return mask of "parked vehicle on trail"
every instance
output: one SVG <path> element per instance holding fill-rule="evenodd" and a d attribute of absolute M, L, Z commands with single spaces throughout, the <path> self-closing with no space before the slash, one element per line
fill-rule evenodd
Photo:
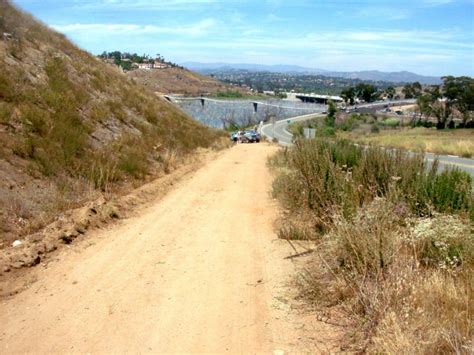
<path fill-rule="evenodd" d="M 235 143 L 239 142 L 244 143 L 252 143 L 256 142 L 256 143 L 260 142 L 261 138 L 261 136 L 257 131 L 253 130 L 250 130 L 246 131 L 242 131 L 232 132 L 230 135 L 230 139 Z"/>
<path fill-rule="evenodd" d="M 260 142 L 261 138 L 260 134 L 257 132 L 253 130 L 249 130 L 251 131 L 244 131 L 241 137 L 241 142 L 244 143 L 252 143 L 256 142 L 256 143 Z"/>

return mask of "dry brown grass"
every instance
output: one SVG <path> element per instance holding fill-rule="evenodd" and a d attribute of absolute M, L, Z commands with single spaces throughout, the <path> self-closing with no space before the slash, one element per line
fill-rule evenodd
<path fill-rule="evenodd" d="M 303 290 L 314 296 L 313 301 L 323 310 L 321 305 L 342 309 L 346 316 L 353 321 L 354 328 L 347 329 L 347 345 L 350 349 L 370 353 L 388 353 L 443 354 L 448 353 L 469 354 L 472 345 L 473 329 L 473 258 L 474 245 L 469 226 L 465 220 L 446 215 L 438 215 L 430 219 L 409 218 L 400 214 L 399 208 L 383 200 L 377 200 L 360 211 L 356 220 L 350 222 L 342 218 L 331 232 L 323 237 L 318 247 L 318 255 L 324 262 L 316 265 L 311 274 L 315 281 L 307 284 L 317 291 Z M 422 260 L 423 248 L 430 248 L 434 259 Z M 427 221 L 438 224 L 443 227 L 434 234 L 432 228 L 425 228 Z"/>
<path fill-rule="evenodd" d="M 338 131 L 338 136 L 366 145 L 374 144 L 380 146 L 405 149 L 413 151 L 419 151 L 430 152 L 440 154 L 451 154 L 469 158 L 474 156 L 474 130 L 470 129 L 440 130 L 433 128 L 427 128 L 420 127 L 416 128 L 406 128 L 394 130 L 381 131 L 378 133 L 369 133 L 361 134 L 356 131 L 350 132 L 344 132 Z"/>
<path fill-rule="evenodd" d="M 392 289 L 396 287 L 407 296 L 398 298 L 391 308 L 385 311 L 376 329 L 368 352 L 389 353 L 399 353 L 407 351 L 418 354 L 437 354 L 448 353 L 469 354 L 472 349 L 472 315 L 474 311 L 471 300 L 473 296 L 472 285 L 465 275 L 455 277 L 440 271 L 435 271 L 428 273 L 417 273 L 407 272 L 404 286 L 394 285 L 387 289 Z M 406 286 L 409 281 L 410 287 Z"/>
<path fill-rule="evenodd" d="M 142 85 L 155 92 L 164 93 L 169 93 L 189 95 L 211 94 L 232 89 L 229 85 L 216 80 L 190 71 L 185 69 L 175 68 L 166 68 L 168 69 L 156 70 L 137 70 L 126 73 L 127 75 Z M 240 91 L 244 94 L 244 89 Z"/>

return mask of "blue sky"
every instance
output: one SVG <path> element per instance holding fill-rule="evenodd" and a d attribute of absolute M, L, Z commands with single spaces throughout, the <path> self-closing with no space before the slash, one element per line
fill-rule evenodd
<path fill-rule="evenodd" d="M 30 12 L 50 26 L 65 34 L 81 47 L 95 54 L 115 50 L 161 55 L 170 60 L 180 63 L 188 61 L 272 64 L 293 64 L 322 69 L 351 71 L 356 70 L 411 71 L 427 75 L 474 75 L 474 0 L 400 0 L 396 1 L 372 0 L 190 0 L 15 0 L 16 5 Z"/>

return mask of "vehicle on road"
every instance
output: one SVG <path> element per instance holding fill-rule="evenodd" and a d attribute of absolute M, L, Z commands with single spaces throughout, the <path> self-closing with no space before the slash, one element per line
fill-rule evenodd
<path fill-rule="evenodd" d="M 251 131 L 246 131 L 242 134 L 241 138 L 241 142 L 244 143 L 252 143 L 256 142 L 256 143 L 260 142 L 261 138 L 260 134 L 257 132 L 253 130 L 249 130 Z"/>

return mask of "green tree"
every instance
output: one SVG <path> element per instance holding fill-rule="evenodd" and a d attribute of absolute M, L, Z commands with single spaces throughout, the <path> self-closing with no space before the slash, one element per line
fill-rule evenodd
<path fill-rule="evenodd" d="M 406 99 L 412 99 L 414 96 L 413 90 L 411 85 L 409 84 L 407 84 L 403 87 L 402 92 L 404 95 L 405 100 Z"/>
<path fill-rule="evenodd" d="M 385 89 L 385 93 L 390 100 L 392 100 L 394 97 L 396 93 L 396 91 L 394 87 L 391 86 Z"/>
<path fill-rule="evenodd" d="M 374 85 L 363 83 L 361 83 L 357 85 L 355 89 L 357 97 L 365 101 L 366 102 L 370 102 L 374 101 L 377 96 L 377 89 Z"/>
<path fill-rule="evenodd" d="M 328 111 L 327 115 L 325 119 L 326 126 L 333 127 L 335 126 L 335 116 L 337 112 L 337 107 L 335 103 L 333 101 L 329 100 L 328 103 Z"/>
<path fill-rule="evenodd" d="M 412 92 L 414 97 L 416 98 L 422 95 L 422 85 L 418 82 L 414 82 L 412 85 Z"/>
<path fill-rule="evenodd" d="M 132 62 L 130 61 L 122 61 L 120 64 L 120 65 L 124 70 L 129 71 L 132 69 Z"/>
<path fill-rule="evenodd" d="M 426 119 L 427 120 L 429 116 L 431 116 L 432 111 L 433 97 L 429 93 L 425 93 L 417 98 L 417 104 L 420 114 L 419 121 L 421 121 L 423 117 L 424 114 Z"/>
<path fill-rule="evenodd" d="M 430 114 L 436 118 L 437 122 L 436 126 L 438 129 L 442 129 L 446 128 L 446 124 L 449 117 L 451 113 L 451 108 L 443 98 L 443 93 L 440 86 L 433 86 L 425 92 L 430 96 Z"/>
<path fill-rule="evenodd" d="M 442 78 L 444 82 L 444 95 L 446 99 L 446 104 L 451 108 L 457 110 L 461 114 L 462 120 L 462 126 L 466 125 L 467 121 L 471 119 L 471 114 L 474 109 L 474 79 L 466 76 L 457 77 L 447 76 Z"/>
<path fill-rule="evenodd" d="M 422 86 L 419 82 L 415 82 L 411 84 L 407 84 L 403 87 L 402 92 L 404 95 L 406 100 L 407 99 L 417 98 L 422 95 Z"/>
<path fill-rule="evenodd" d="M 351 104 L 349 105 L 354 105 L 355 101 L 356 94 L 355 89 L 354 87 L 348 87 L 350 88 L 343 89 L 340 94 L 342 98 L 343 98 L 345 102 Z"/>
<path fill-rule="evenodd" d="M 109 56 L 109 58 L 120 59 L 122 55 L 120 51 L 113 51 L 108 54 Z"/>

